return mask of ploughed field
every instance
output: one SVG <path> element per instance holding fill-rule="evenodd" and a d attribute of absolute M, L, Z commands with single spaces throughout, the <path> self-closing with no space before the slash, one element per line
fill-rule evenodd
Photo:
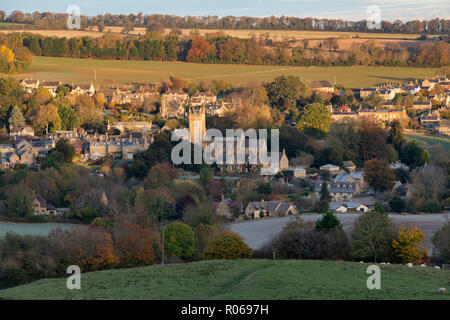
<path fill-rule="evenodd" d="M 366 272 L 369 263 L 295 260 L 230 260 L 226 261 L 205 261 L 182 264 L 157 265 L 137 268 L 100 271 L 81 274 L 81 290 L 67 290 L 65 278 L 39 280 L 33 283 L 0 291 L 0 299 L 446 299 L 450 299 L 450 271 L 416 266 L 410 269 L 403 265 L 394 265 L 378 264 L 381 270 L 381 290 L 369 290 L 366 284 L 369 276 Z M 438 288 L 447 288 L 447 293 L 437 293 Z"/>

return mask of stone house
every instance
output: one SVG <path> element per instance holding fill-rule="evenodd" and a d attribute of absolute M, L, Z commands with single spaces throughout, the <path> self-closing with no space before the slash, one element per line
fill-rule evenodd
<path fill-rule="evenodd" d="M 72 89 L 70 93 L 73 94 L 77 95 L 88 94 L 89 96 L 93 96 L 94 95 L 96 91 L 94 86 L 91 82 L 91 84 L 78 84 L 72 85 Z"/>
<path fill-rule="evenodd" d="M 36 196 L 32 203 L 33 210 L 33 214 L 36 215 L 56 216 L 57 212 L 56 208 L 51 205 L 47 204 L 47 203 L 43 198 L 38 195 L 39 196 Z"/>
<path fill-rule="evenodd" d="M 250 202 L 247 206 L 245 210 L 245 217 L 252 219 L 257 219 L 265 217 L 276 217 L 292 215 L 297 214 L 298 212 L 294 204 L 289 203 L 283 200 L 271 201 L 266 201 L 262 200 L 259 202 Z"/>

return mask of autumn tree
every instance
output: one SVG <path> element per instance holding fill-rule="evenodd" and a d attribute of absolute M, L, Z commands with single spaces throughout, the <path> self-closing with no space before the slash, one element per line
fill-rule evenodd
<path fill-rule="evenodd" d="M 425 238 L 425 234 L 417 227 L 413 226 L 415 227 L 409 228 L 401 227 L 398 231 L 397 237 L 392 241 L 392 246 L 394 250 L 394 254 L 398 260 L 402 263 L 409 263 L 418 264 L 422 263 L 424 257 L 428 252 L 426 248 L 423 248 L 423 242 Z"/>
<path fill-rule="evenodd" d="M 92 227 L 81 227 L 65 232 L 58 240 L 60 244 L 61 255 L 65 263 L 78 265 L 83 272 L 103 269 L 112 267 L 116 265 L 118 261 L 117 257 L 114 254 L 113 242 L 109 233 L 108 233 L 101 228 Z"/>
<path fill-rule="evenodd" d="M 214 260 L 237 259 L 247 259 L 251 257 L 252 253 L 251 249 L 243 240 L 239 235 L 233 232 L 227 230 L 221 233 L 208 243 L 203 252 L 203 258 L 206 260 Z"/>
<path fill-rule="evenodd" d="M 154 260 L 153 249 L 153 244 L 151 236 L 145 229 L 138 225 L 126 222 L 123 222 L 115 225 L 112 231 L 112 239 L 114 244 L 115 252 L 121 266 L 124 267 L 130 267 L 146 265 L 150 264 Z"/>
<path fill-rule="evenodd" d="M 15 56 L 12 50 L 7 47 L 3 45 L 1 46 L 0 47 L 0 72 L 5 74 L 12 73 L 15 71 L 15 63 L 14 65 L 15 60 Z"/>
<path fill-rule="evenodd" d="M 395 178 L 395 174 L 393 170 L 389 167 L 389 163 L 387 161 L 374 159 L 375 160 L 370 160 L 365 162 L 364 171 L 364 178 L 366 182 L 376 190 L 381 191 L 388 190 L 392 188 L 392 182 Z"/>
<path fill-rule="evenodd" d="M 33 124 L 37 131 L 43 133 L 48 134 L 52 130 L 57 130 L 60 128 L 61 120 L 59 116 L 58 109 L 55 105 L 51 104 L 43 105 L 39 107 L 35 116 L 33 120 Z"/>
<path fill-rule="evenodd" d="M 190 47 L 187 53 L 186 60 L 186 61 L 191 62 L 204 62 L 207 58 L 210 45 L 209 43 L 202 38 L 198 37 L 191 40 L 190 45 Z"/>

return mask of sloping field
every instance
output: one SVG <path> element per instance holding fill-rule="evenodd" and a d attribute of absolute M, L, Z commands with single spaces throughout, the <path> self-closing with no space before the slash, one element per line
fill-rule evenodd
<path fill-rule="evenodd" d="M 231 65 L 219 64 L 199 64 L 179 62 L 133 61 L 81 59 L 45 57 L 35 57 L 30 72 L 14 75 L 18 78 L 30 78 L 44 80 L 60 80 L 64 82 L 100 82 L 104 80 L 111 80 L 124 83 L 133 82 L 142 83 L 159 81 L 172 75 L 193 81 L 221 79 L 227 80 L 235 84 L 253 81 L 259 82 L 269 81 L 280 75 L 295 75 L 306 81 L 315 80 L 327 80 L 333 83 L 336 76 L 336 83 L 349 87 L 358 88 L 388 82 L 410 81 L 418 78 L 420 79 L 434 75 L 438 69 L 426 68 L 371 67 L 305 67 L 271 66 Z"/>
<path fill-rule="evenodd" d="M 437 144 L 441 144 L 444 148 L 445 150 L 450 151 L 450 138 L 442 136 L 432 136 L 424 134 L 407 133 L 406 136 L 407 139 L 410 140 L 416 139 L 418 141 L 419 145 L 423 147 L 426 146 L 431 146 Z"/>
<path fill-rule="evenodd" d="M 348 262 L 285 260 L 235 260 L 233 261 L 206 261 L 184 264 L 158 265 L 138 268 L 101 271 L 81 274 L 81 290 L 68 290 L 66 286 L 66 278 L 46 279 L 25 285 L 0 291 L 0 299 L 256 299 L 391 299 L 449 299 L 450 271 L 431 268 L 416 267 L 409 269 L 403 265 L 378 265 L 381 269 L 381 290 L 368 290 L 366 284 L 369 275 L 365 272 L 369 264 Z M 435 292 L 442 287 L 447 287 L 447 293 L 441 294 Z"/>

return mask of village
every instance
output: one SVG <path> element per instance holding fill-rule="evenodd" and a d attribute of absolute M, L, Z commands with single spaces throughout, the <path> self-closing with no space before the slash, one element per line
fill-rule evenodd
<path fill-rule="evenodd" d="M 108 120 L 105 133 L 77 128 L 70 130 L 55 130 L 39 136 L 35 134 L 32 125 L 9 128 L 9 143 L 0 143 L 1 165 L 5 171 L 19 164 L 38 166 L 38 160 L 44 158 L 52 150 L 59 139 L 64 138 L 74 146 L 80 163 L 88 164 L 108 159 L 132 162 L 135 154 L 147 150 L 159 132 L 173 130 L 183 124 L 189 126 L 190 142 L 194 141 L 194 132 L 198 130 L 203 138 L 207 126 L 206 119 L 224 117 L 236 108 L 233 100 L 223 95 L 219 98 L 210 91 L 197 91 L 190 95 L 181 89 L 168 89 L 160 93 L 160 89 L 150 85 L 121 86 L 98 89 L 92 84 L 64 84 L 60 82 L 23 79 L 20 83 L 22 90 L 31 95 L 42 87 L 54 97 L 63 92 L 68 96 L 87 96 L 105 99 L 104 115 L 119 114 L 118 121 Z M 236 192 L 241 179 L 251 179 L 254 185 L 269 183 L 283 189 L 284 195 L 306 193 L 308 201 L 313 204 L 320 199 L 324 183 L 330 195 L 329 209 L 337 213 L 352 212 L 369 212 L 377 202 L 375 190 L 365 182 L 363 169 L 351 161 L 345 161 L 340 165 L 330 163 L 314 169 L 306 165 L 291 164 L 284 149 L 278 155 L 278 168 L 274 177 L 260 175 L 259 171 L 271 164 L 219 164 L 218 176 L 234 176 Z M 429 79 L 402 84 L 389 84 L 352 91 L 361 102 L 354 105 L 339 103 L 326 105 L 333 123 L 367 119 L 386 125 L 395 119 L 404 124 L 415 121 L 423 131 L 444 135 L 449 135 L 450 81 L 446 77 L 437 76 Z M 306 210 L 298 207 L 287 197 L 283 200 L 263 201 L 250 201 L 244 208 L 242 201 L 224 198 L 222 193 L 222 200 L 213 202 L 217 215 L 227 221 L 293 215 Z M 327 81 L 316 81 L 309 84 L 315 94 L 338 98 L 348 95 L 348 90 L 341 90 Z M 36 197 L 34 215 L 62 215 L 67 209 L 57 210 L 43 199 Z M 144 118 L 139 121 L 127 116 L 148 106 L 148 100 L 152 101 L 152 108 L 146 108 L 154 114 L 159 101 L 158 118 Z M 409 197 L 408 188 L 399 181 L 395 181 L 393 189 L 402 200 Z M 397 162 L 389 164 L 392 169 L 410 170 L 406 164 Z M 180 122 L 175 127 L 166 125 L 172 119 Z M 288 115 L 285 120 L 287 125 L 296 126 Z M 374 100 L 375 106 L 368 107 L 366 102 Z M 151 120 L 158 119 L 159 123 L 167 123 L 161 127 Z"/>

